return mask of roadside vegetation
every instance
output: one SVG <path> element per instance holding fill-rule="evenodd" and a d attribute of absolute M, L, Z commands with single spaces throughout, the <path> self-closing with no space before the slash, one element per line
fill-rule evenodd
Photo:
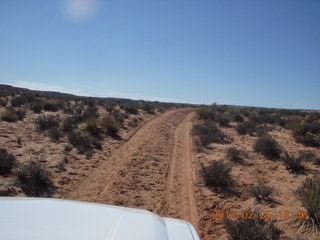
<path fill-rule="evenodd" d="M 202 213 L 209 209 L 220 212 L 220 218 L 212 224 L 207 223 L 207 216 L 203 215 L 200 220 L 201 224 L 200 231 L 204 231 L 207 235 L 202 235 L 205 240 L 219 238 L 219 233 L 225 238 L 222 229 L 226 232 L 228 239 L 266 239 L 311 240 L 320 238 L 319 224 L 320 220 L 319 188 L 320 160 L 320 111 L 311 111 L 232 106 L 212 104 L 212 105 L 198 107 L 193 127 L 193 140 L 196 151 L 194 164 L 198 164 L 199 172 L 198 176 L 199 180 L 196 185 L 196 193 L 198 197 L 198 207 Z M 242 216 L 238 215 L 249 208 L 255 209 L 253 218 L 249 219 L 247 215 Z M 228 187 L 236 189 L 232 195 L 223 194 Z M 230 219 L 230 209 L 238 214 L 237 218 Z M 290 218 L 284 217 L 284 213 L 289 214 Z M 301 185 L 297 188 L 297 183 Z"/>

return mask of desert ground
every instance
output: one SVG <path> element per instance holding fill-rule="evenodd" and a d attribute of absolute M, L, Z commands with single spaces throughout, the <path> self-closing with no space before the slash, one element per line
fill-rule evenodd
<path fill-rule="evenodd" d="M 40 130 L 36 123 L 39 116 L 58 115 L 61 121 L 56 127 L 64 128 L 63 121 L 76 113 L 72 110 L 58 109 L 54 111 L 42 109 L 39 113 L 31 110 L 34 103 L 22 103 L 13 110 L 19 109 L 25 111 L 22 119 L 7 120 L 3 117 L 0 123 L 0 147 L 17 160 L 10 170 L 0 172 L 0 196 L 42 196 L 85 201 L 146 209 L 162 216 L 177 218 L 189 221 L 196 227 L 202 239 L 232 239 L 226 230 L 224 219 L 215 219 L 215 211 L 232 211 L 238 214 L 248 210 L 270 212 L 275 225 L 281 232 L 279 236 L 271 239 L 320 239 L 319 232 L 299 229 L 300 223 L 296 213 L 305 209 L 297 197 L 295 191 L 306 178 L 320 175 L 320 150 L 317 145 L 318 133 L 312 134 L 316 146 L 310 146 L 295 140 L 292 123 L 301 118 L 306 119 L 312 115 L 313 122 L 319 122 L 319 111 L 304 111 L 304 115 L 297 111 L 280 112 L 273 109 L 264 114 L 261 109 L 214 105 L 210 107 L 177 105 L 153 106 L 151 110 L 140 106 L 134 114 L 117 102 L 111 106 L 93 104 L 90 98 L 90 103 L 82 105 L 82 115 L 94 105 L 97 115 L 80 120 L 75 128 L 84 132 L 94 139 L 88 149 L 83 150 L 83 145 L 79 147 L 72 137 L 77 131 L 69 132 L 59 132 L 57 138 L 52 130 Z M 207 184 L 203 177 L 203 169 L 214 160 L 221 161 L 229 167 L 232 180 L 232 189 L 215 188 Z M 272 136 L 282 149 L 278 158 L 271 159 L 256 151 L 253 147 L 258 138 L 265 134 Z M 38 186 L 34 181 L 27 182 L 23 168 L 31 160 L 39 163 L 47 180 Z M 258 121 L 254 130 L 240 135 L 236 127 L 242 122 L 249 121 L 252 116 L 267 116 L 277 116 L 278 120 Z M 218 140 L 205 138 L 195 132 L 196 124 L 210 124 L 216 126 L 225 136 L 218 136 Z M 312 157 L 304 158 L 301 169 L 293 171 L 281 160 L 285 151 L 295 157 L 303 153 Z M 272 195 L 265 197 L 253 197 L 247 189 L 258 184 L 265 184 L 273 189 Z M 110 116 L 116 122 L 119 114 L 125 114 L 115 134 L 104 128 L 103 116 Z M 22 94 L 14 90 L 1 96 L 2 105 L 0 115 L 4 116 L 13 99 Z M 232 147 L 241 150 L 241 161 L 231 161 L 226 153 Z M 71 104 L 71 109 L 77 109 L 78 100 L 62 100 Z M 34 101 L 48 101 L 40 94 Z M 290 214 L 290 219 L 284 219 L 280 212 Z M 27 184 L 37 185 L 35 189 Z M 117 108 L 117 116 L 112 110 Z M 211 117 L 207 112 L 216 114 Z M 278 119 L 284 120 L 279 124 Z"/>

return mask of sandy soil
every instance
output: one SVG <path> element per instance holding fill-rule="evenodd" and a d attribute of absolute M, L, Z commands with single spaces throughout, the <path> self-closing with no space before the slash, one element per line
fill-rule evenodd
<path fill-rule="evenodd" d="M 118 149 L 102 164 L 94 171 L 72 191 L 67 196 L 67 198 L 131 207 L 147 209 L 163 216 L 179 218 L 193 222 L 196 226 L 198 220 L 195 200 L 193 196 L 193 177 L 192 162 L 191 139 L 189 134 L 192 124 L 191 120 L 194 113 L 192 109 L 181 109 L 179 110 L 172 110 L 149 122 L 135 133 L 127 142 Z"/>
<path fill-rule="evenodd" d="M 196 180 L 195 194 L 199 215 L 199 231 L 204 240 L 215 239 L 228 239 L 221 219 L 212 219 L 214 210 L 223 211 L 232 210 L 239 214 L 248 209 L 257 210 L 270 211 L 277 222 L 277 226 L 285 232 L 280 238 L 289 237 L 295 240 L 300 233 L 297 233 L 298 228 L 296 224 L 291 224 L 293 220 L 297 219 L 295 214 L 300 210 L 304 210 L 300 202 L 295 196 L 293 191 L 297 189 L 303 180 L 314 175 L 319 175 L 320 168 L 311 163 L 304 163 L 307 170 L 305 174 L 297 175 L 290 172 L 281 162 L 268 160 L 253 151 L 253 146 L 256 136 L 243 135 L 239 135 L 234 128 L 220 128 L 227 134 L 233 138 L 232 144 L 210 144 L 211 149 L 201 153 L 194 153 L 194 164 L 199 167 L 200 163 L 208 164 L 211 160 L 219 160 L 224 161 L 233 167 L 232 174 L 238 185 L 237 189 L 238 194 L 228 196 L 216 193 L 205 187 L 199 176 Z M 301 144 L 296 143 L 290 131 L 279 127 L 269 133 L 269 134 L 275 137 L 285 151 L 297 155 L 300 150 L 310 150 L 320 154 L 319 149 L 306 147 Z M 274 188 L 275 192 L 272 196 L 273 201 L 262 202 L 258 202 L 248 194 L 247 188 L 258 183 L 262 183 Z M 227 148 L 232 146 L 244 150 L 248 155 L 244 164 L 234 164 L 225 160 L 225 152 Z M 288 211 L 291 219 L 285 220 L 280 218 L 280 211 Z M 309 239 L 319 239 L 320 235 L 306 234 L 302 234 Z"/>
<path fill-rule="evenodd" d="M 296 240 L 297 228 L 293 225 L 289 225 L 287 221 L 281 220 L 276 214 L 287 209 L 292 215 L 303 208 L 293 193 L 305 178 L 320 173 L 320 168 L 310 163 L 306 163 L 307 170 L 306 174 L 296 175 L 289 172 L 281 162 L 267 160 L 253 151 L 252 146 L 257 137 L 248 135 L 240 136 L 234 128 L 222 128 L 233 140 L 231 144 L 211 144 L 210 148 L 200 153 L 194 150 L 191 132 L 195 114 L 195 109 L 171 109 L 162 114 L 143 116 L 143 121 L 136 127 L 127 128 L 121 132 L 122 141 L 110 138 L 103 141 L 102 150 L 94 153 L 93 157 L 88 159 L 83 155 L 77 154 L 75 149 L 68 153 L 63 151 L 67 139 L 58 144 L 52 143 L 47 136 L 35 133 L 34 116 L 28 112 L 24 122 L 11 123 L 1 122 L 0 133 L 0 139 L 2 146 L 15 155 L 20 164 L 31 157 L 36 158 L 44 163 L 51 171 L 58 190 L 53 197 L 87 201 L 146 209 L 162 216 L 178 218 L 189 221 L 197 228 L 203 240 L 216 239 L 227 239 L 227 235 L 223 227 L 222 220 L 212 220 L 214 210 L 231 210 L 240 212 L 249 208 L 254 209 L 270 210 L 278 221 L 277 225 L 286 232 L 283 237 L 288 236 Z M 248 155 L 244 164 L 237 164 L 227 163 L 233 166 L 232 174 L 238 185 L 238 194 L 227 196 L 213 191 L 204 186 L 199 175 L 199 169 L 200 163 L 208 164 L 211 160 L 218 160 L 225 161 L 225 151 L 229 146 L 234 146 L 245 151 Z M 320 156 L 320 149 L 308 148 L 295 142 L 290 132 L 281 128 L 276 128 L 270 134 L 274 136 L 285 150 L 295 155 L 301 150 L 313 150 Z M 247 192 L 247 188 L 260 182 L 267 184 L 275 189 L 273 196 L 274 201 L 257 203 Z M 57 167 L 64 157 L 69 158 L 64 171 Z M 14 176 L 0 177 L 0 183 L 14 182 Z M 319 239 L 319 235 L 307 235 L 309 239 Z M 17 144 L 17 137 L 21 137 L 22 145 Z M 22 191 L 18 191 L 16 196 L 24 196 Z"/>

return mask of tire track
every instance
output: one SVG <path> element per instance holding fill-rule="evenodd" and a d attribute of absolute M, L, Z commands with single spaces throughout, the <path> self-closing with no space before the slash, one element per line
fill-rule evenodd
<path fill-rule="evenodd" d="M 192 120 L 194 113 L 189 113 L 186 117 L 176 129 L 174 135 L 174 147 L 172 153 L 168 172 L 167 191 L 166 197 L 167 205 L 167 214 L 170 216 L 186 220 L 192 223 L 196 228 L 198 225 L 198 215 L 196 202 L 193 194 L 194 192 L 193 188 L 194 184 L 194 171 L 192 165 L 193 161 L 192 154 L 192 140 L 191 136 Z"/>

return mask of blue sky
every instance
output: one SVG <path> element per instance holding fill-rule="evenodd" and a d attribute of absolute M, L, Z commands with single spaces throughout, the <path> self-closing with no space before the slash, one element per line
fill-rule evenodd
<path fill-rule="evenodd" d="M 110 97 L 119 97 L 195 103 L 211 103 L 275 107 L 320 109 L 320 0 L 299 1 L 295 0 L 218 0 L 103 0 L 66 0 L 54 1 L 32 0 L 0 0 L 0 82 L 33 89 L 62 91 L 83 95 Z"/>

